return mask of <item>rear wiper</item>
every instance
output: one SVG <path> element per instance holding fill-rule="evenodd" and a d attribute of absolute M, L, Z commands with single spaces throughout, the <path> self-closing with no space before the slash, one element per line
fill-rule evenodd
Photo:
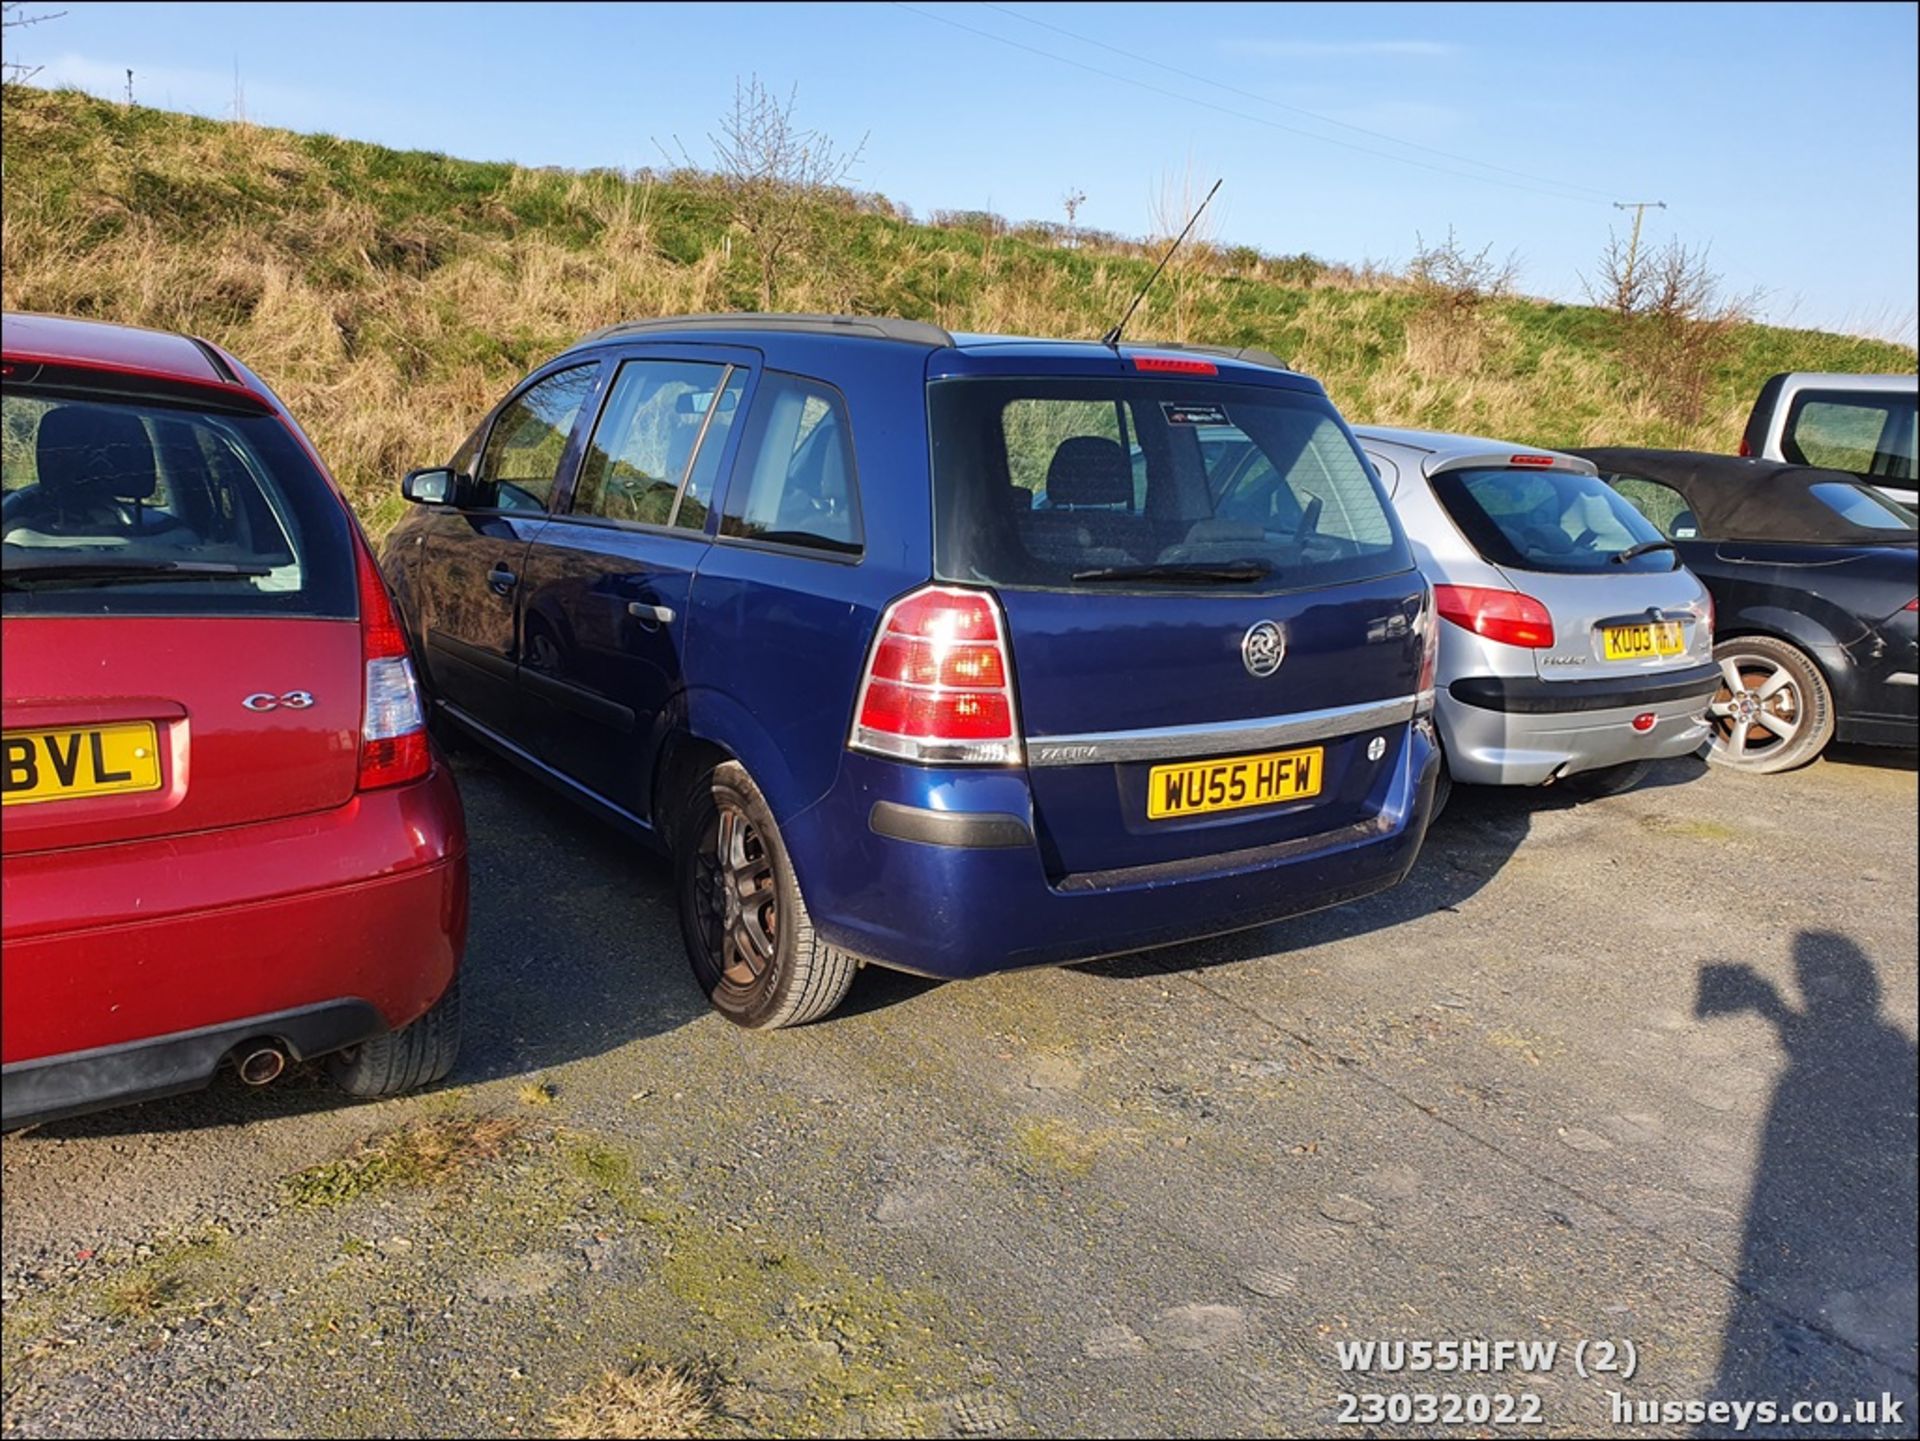
<path fill-rule="evenodd" d="M 1625 564 L 1642 555 L 1664 550 L 1677 552 L 1677 548 L 1672 542 L 1664 540 L 1656 540 L 1637 544 L 1610 556 L 1609 562 L 1615 564 Z"/>
<path fill-rule="evenodd" d="M 44 583 L 106 584 L 118 581 L 140 582 L 178 580 L 245 579 L 270 575 L 273 567 L 256 563 L 208 562 L 165 560 L 106 559 L 89 561 L 64 560 L 25 565 L 12 560 L 4 567 L 4 588 L 19 589 Z"/>
<path fill-rule="evenodd" d="M 1102 567 L 1073 572 L 1071 579 L 1077 582 L 1145 580 L 1176 580 L 1215 583 L 1241 583 L 1259 580 L 1271 574 L 1274 568 L 1265 561 L 1251 559 L 1231 562 L 1154 563 L 1126 566 Z"/>

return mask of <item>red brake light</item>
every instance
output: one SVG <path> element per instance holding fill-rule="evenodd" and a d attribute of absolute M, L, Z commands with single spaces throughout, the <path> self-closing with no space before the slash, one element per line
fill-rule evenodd
<path fill-rule="evenodd" d="M 1737 451 L 1737 455 L 1744 458 L 1751 458 L 1751 448 L 1747 439 L 1744 435 L 1739 444 Z"/>
<path fill-rule="evenodd" d="M 916 761 L 961 764 L 1016 764 L 1021 757 L 1004 629 L 996 601 L 991 593 L 930 585 L 893 603 L 883 617 L 863 683 L 850 743 L 853 748 Z"/>
<path fill-rule="evenodd" d="M 1435 587 L 1436 606 L 1441 617 L 1469 631 L 1494 641 L 1526 648 L 1549 648 L 1555 643 L 1551 616 L 1541 601 L 1517 592 L 1478 587 L 1439 585 Z"/>
<path fill-rule="evenodd" d="M 1516 454 L 1509 457 L 1509 464 L 1517 466 L 1550 467 L 1555 464 L 1555 458 L 1551 456 L 1527 454 Z"/>
<path fill-rule="evenodd" d="M 1909 612 L 1920 611 L 1920 595 L 1914 599 L 1909 601 L 1903 609 Z"/>
<path fill-rule="evenodd" d="M 1151 355 L 1137 355 L 1132 358 L 1132 364 L 1137 371 L 1177 374 L 1214 376 L 1218 374 L 1218 366 L 1210 361 L 1192 358 Z"/>
<path fill-rule="evenodd" d="M 364 680 L 358 789 L 369 790 L 413 781 L 426 774 L 431 764 L 424 712 L 404 633 L 394 613 L 383 579 L 363 542 L 355 538 Z"/>

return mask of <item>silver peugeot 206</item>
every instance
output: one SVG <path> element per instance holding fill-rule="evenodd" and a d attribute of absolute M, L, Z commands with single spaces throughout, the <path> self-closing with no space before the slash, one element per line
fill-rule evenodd
<path fill-rule="evenodd" d="M 1536 786 L 1560 781 L 1589 794 L 1610 794 L 1636 785 L 1653 761 L 1697 751 L 1708 736 L 1705 711 L 1719 681 L 1712 657 L 1712 601 L 1658 530 L 1599 479 L 1594 465 L 1577 457 L 1485 438 L 1411 430 L 1359 427 L 1355 432 L 1387 489 L 1435 595 L 1441 625 L 1437 680 L 1437 717 L 1446 763 L 1443 782 Z"/>

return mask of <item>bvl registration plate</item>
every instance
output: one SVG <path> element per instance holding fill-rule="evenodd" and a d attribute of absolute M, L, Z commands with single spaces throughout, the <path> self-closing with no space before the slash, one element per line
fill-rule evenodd
<path fill-rule="evenodd" d="M 152 791 L 161 787 L 161 775 L 154 724 L 148 722 L 4 733 L 4 775 L 0 803 L 8 806 L 118 793 Z"/>
<path fill-rule="evenodd" d="M 1282 803 L 1317 796 L 1322 789 L 1324 748 L 1319 747 L 1158 766 L 1149 773 L 1147 816 L 1152 821 Z"/>

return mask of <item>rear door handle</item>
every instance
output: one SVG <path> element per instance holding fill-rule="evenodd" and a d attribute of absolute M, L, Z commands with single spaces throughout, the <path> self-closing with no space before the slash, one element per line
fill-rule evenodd
<path fill-rule="evenodd" d="M 627 609 L 630 616 L 643 621 L 650 621 L 661 625 L 673 623 L 676 615 L 675 611 L 668 606 L 636 601 L 628 603 Z"/>
<path fill-rule="evenodd" d="M 505 595 L 510 593 L 517 584 L 517 575 L 502 564 L 497 564 L 488 574 L 488 585 L 496 594 Z"/>

